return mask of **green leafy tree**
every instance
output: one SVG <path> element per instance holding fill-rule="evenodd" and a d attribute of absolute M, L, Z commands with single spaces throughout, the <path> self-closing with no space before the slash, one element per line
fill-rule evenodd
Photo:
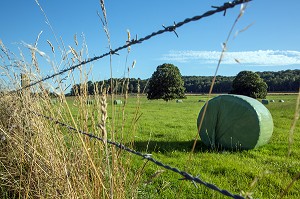
<path fill-rule="evenodd" d="M 268 87 L 264 80 L 260 78 L 260 77 L 257 73 L 250 71 L 241 71 L 235 78 L 233 81 L 232 86 L 233 90 L 231 92 L 232 94 L 236 94 L 245 95 L 256 99 L 257 98 L 265 98 L 267 94 L 267 89 Z"/>
<path fill-rule="evenodd" d="M 147 98 L 150 99 L 162 99 L 166 101 L 172 100 L 175 99 L 185 98 L 185 93 L 184 82 L 178 68 L 172 64 L 166 64 L 166 63 L 157 67 L 156 71 L 152 74 L 152 76 L 149 81 L 149 86 L 147 94 Z"/>

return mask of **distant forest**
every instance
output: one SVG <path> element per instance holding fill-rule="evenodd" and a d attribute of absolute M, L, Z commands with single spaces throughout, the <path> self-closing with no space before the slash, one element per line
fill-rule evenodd
<path fill-rule="evenodd" d="M 300 70 L 284 70 L 286 71 L 273 72 L 269 71 L 265 72 L 255 72 L 268 84 L 268 92 L 297 92 L 299 88 L 300 84 Z M 186 93 L 208 93 L 210 88 L 211 83 L 213 76 L 182 76 L 184 82 L 184 86 L 186 90 Z M 81 93 L 80 89 L 86 88 L 89 94 L 93 95 L 96 88 L 100 91 L 101 87 L 104 87 L 110 91 L 110 79 L 102 81 L 96 82 L 88 81 L 86 87 L 79 84 L 73 85 L 69 95 L 75 95 L 76 92 Z M 232 82 L 236 76 L 217 76 L 213 90 L 213 93 L 227 93 L 231 91 L 232 87 Z M 128 84 L 128 93 L 138 93 L 138 89 L 140 93 L 147 93 L 148 78 L 143 80 L 134 78 L 130 78 Z M 116 93 L 124 93 L 127 83 L 128 79 L 124 78 L 120 78 L 116 79 L 113 79 L 114 91 Z"/>

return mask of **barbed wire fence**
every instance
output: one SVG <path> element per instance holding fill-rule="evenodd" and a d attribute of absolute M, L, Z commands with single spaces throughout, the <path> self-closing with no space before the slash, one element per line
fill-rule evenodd
<path fill-rule="evenodd" d="M 107 56 L 117 54 L 118 51 L 125 49 L 133 45 L 140 44 L 154 37 L 162 34 L 168 32 L 173 32 L 178 37 L 176 29 L 185 25 L 191 22 L 197 21 L 215 14 L 223 12 L 224 17 L 227 10 L 235 7 L 241 4 L 252 1 L 253 0 L 235 0 L 231 2 L 226 2 L 220 6 L 212 6 L 213 10 L 210 10 L 201 15 L 193 16 L 195 17 L 187 18 L 182 21 L 169 26 L 163 26 L 163 28 L 157 31 L 147 35 L 139 39 L 137 38 L 131 40 L 124 45 L 117 48 L 111 50 L 101 55 L 92 57 L 80 62 L 80 63 L 73 65 L 58 72 L 44 77 L 34 82 L 28 84 L 20 88 L 10 92 L 11 93 L 17 93 L 25 89 L 27 89 L 45 81 L 73 70 L 78 68 L 83 65 L 99 60 Z M 159 161 L 153 158 L 151 154 L 145 154 L 135 150 L 127 147 L 121 143 L 115 142 L 110 140 L 106 140 L 102 138 L 91 133 L 86 132 L 75 128 L 54 118 L 35 112 L 31 111 L 31 113 L 39 117 L 42 117 L 75 132 L 79 133 L 93 139 L 100 141 L 105 142 L 116 147 L 120 149 L 141 157 L 159 166 L 183 176 L 182 180 L 186 180 L 203 185 L 208 188 L 218 192 L 226 196 L 231 197 L 237 199 L 241 199 L 245 197 L 237 194 L 234 194 L 227 190 L 219 188 L 219 187 L 211 183 L 207 182 L 184 171 L 183 171 Z"/>

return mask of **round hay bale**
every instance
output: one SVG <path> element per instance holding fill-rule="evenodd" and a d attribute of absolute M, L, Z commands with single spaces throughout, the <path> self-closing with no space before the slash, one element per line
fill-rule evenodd
<path fill-rule="evenodd" d="M 183 100 L 176 100 L 177 103 L 183 103 Z"/>
<path fill-rule="evenodd" d="M 122 104 L 122 100 L 114 100 L 114 105 L 121 105 Z"/>
<path fill-rule="evenodd" d="M 275 102 L 275 100 L 270 100 L 270 102 Z"/>
<path fill-rule="evenodd" d="M 278 101 L 283 103 L 285 101 L 281 99 Z"/>
<path fill-rule="evenodd" d="M 212 148 L 223 149 L 221 148 L 232 149 L 252 149 L 263 145 L 267 143 L 271 137 L 273 132 L 273 122 L 271 114 L 263 104 L 252 98 L 240 95 L 221 95 L 210 100 L 209 100 L 206 112 L 199 132 L 202 142 L 206 145 Z M 197 124 L 199 129 L 200 122 L 204 111 L 205 106 L 204 105 L 198 116 Z"/>
<path fill-rule="evenodd" d="M 262 99 L 262 104 L 269 104 L 269 100 L 265 99 Z"/>

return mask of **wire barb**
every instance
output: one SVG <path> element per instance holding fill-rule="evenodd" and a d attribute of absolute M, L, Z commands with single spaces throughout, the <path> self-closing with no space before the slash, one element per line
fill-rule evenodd
<path fill-rule="evenodd" d="M 178 179 L 181 180 L 190 180 L 197 189 L 198 187 L 195 181 L 187 178 L 185 177 L 183 178 Z M 199 178 L 200 175 L 198 175 L 194 178 Z"/>
<path fill-rule="evenodd" d="M 145 154 L 143 158 L 146 159 L 150 159 L 152 156 L 152 154 Z"/>
<path fill-rule="evenodd" d="M 176 31 L 175 32 L 176 28 L 176 23 L 175 21 L 173 26 L 164 27 L 166 26 L 162 25 L 162 26 L 165 30 L 170 32 L 174 32 L 178 39 L 178 37 L 179 37 Z"/>

